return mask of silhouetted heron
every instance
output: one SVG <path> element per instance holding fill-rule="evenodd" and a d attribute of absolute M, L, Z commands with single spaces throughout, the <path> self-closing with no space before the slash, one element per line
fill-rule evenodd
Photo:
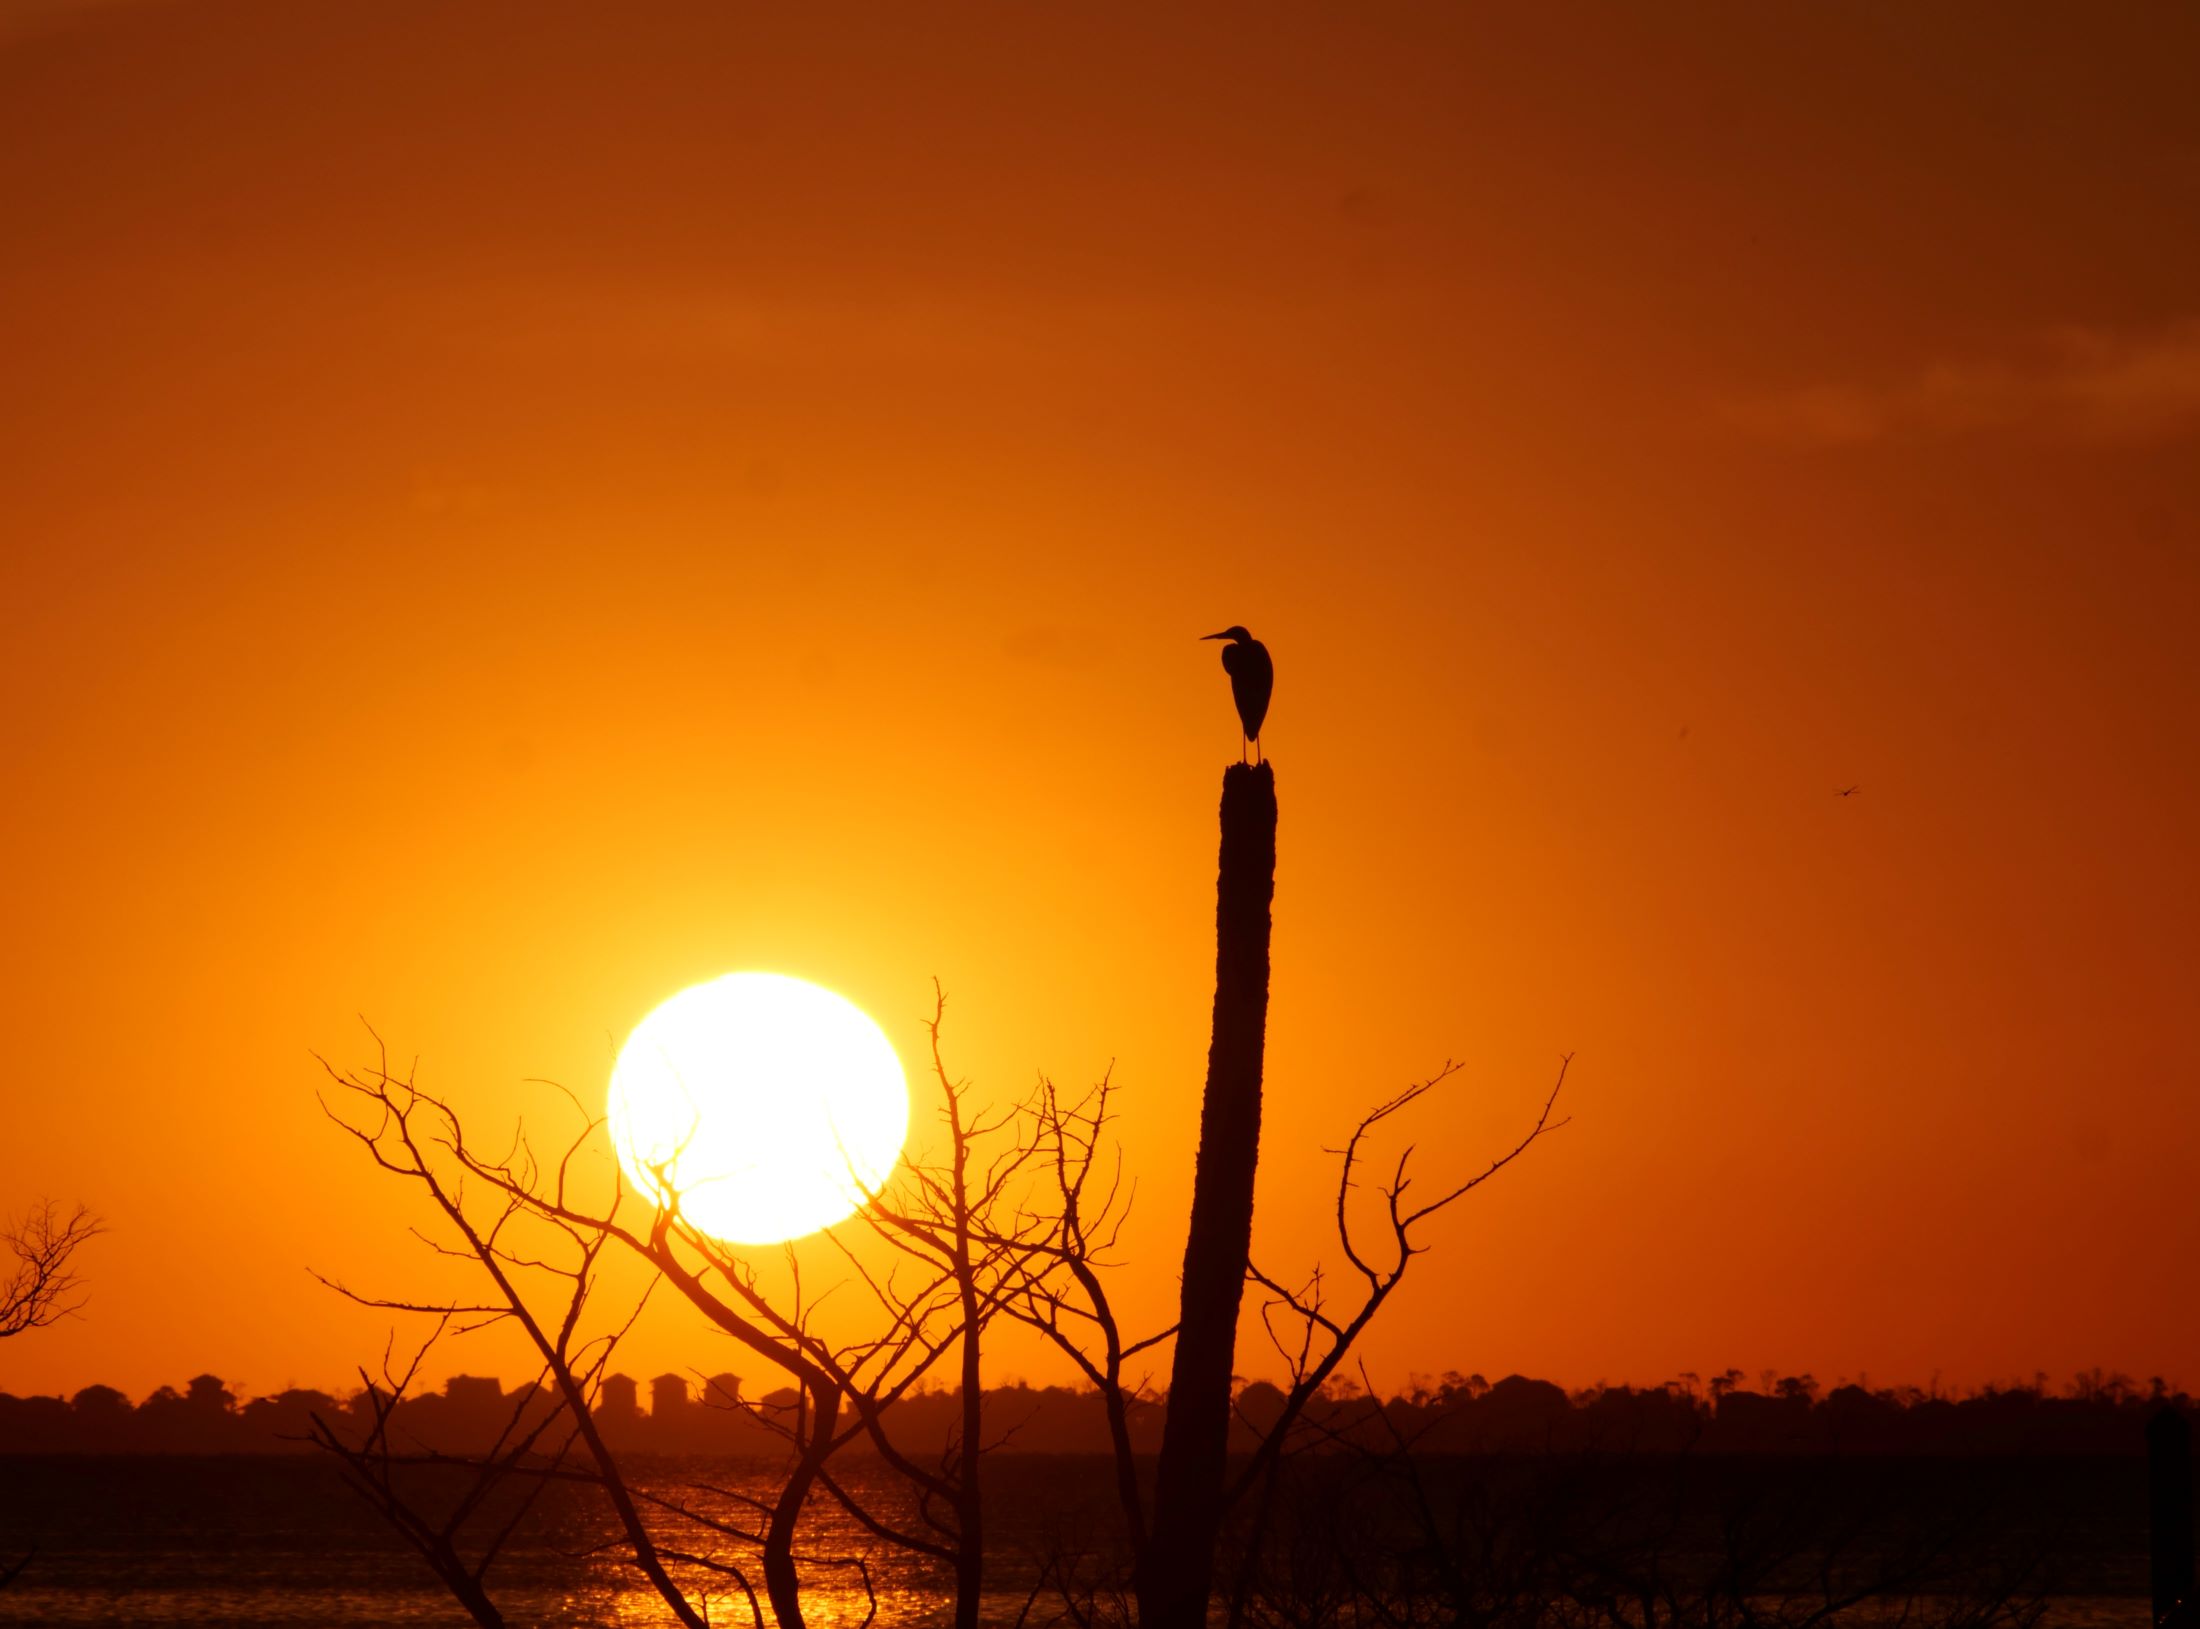
<path fill-rule="evenodd" d="M 1257 750 L 1260 731 L 1270 703 L 1274 679 L 1273 664 L 1266 647 L 1241 626 L 1235 626 L 1203 639 L 1231 641 L 1222 653 L 1222 663 L 1230 678 L 1234 700 L 1241 720 L 1245 741 Z"/>

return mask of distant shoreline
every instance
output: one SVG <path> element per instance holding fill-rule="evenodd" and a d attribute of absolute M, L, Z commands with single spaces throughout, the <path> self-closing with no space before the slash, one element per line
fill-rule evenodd
<path fill-rule="evenodd" d="M 1781 1379 L 1760 1392 L 1723 1376 L 1710 1386 L 1603 1387 L 1568 1393 L 1554 1384 L 1514 1375 L 1491 1384 L 1458 1375 L 1380 1400 L 1343 1389 L 1313 1399 L 1308 1414 L 1341 1444 L 1394 1427 L 1409 1433 L 1431 1454 L 1600 1452 L 1899 1457 L 2140 1457 L 2146 1420 L 2166 1406 L 2200 1425 L 2200 1404 L 2184 1393 L 2095 1375 L 2056 1393 L 2033 1387 L 1989 1388 L 1959 1397 L 1845 1385 L 1823 1393 L 1808 1376 Z M 180 1392 L 166 1387 L 135 1404 L 114 1388 L 93 1385 L 68 1398 L 0 1396 L 0 1455 L 234 1456 L 311 1452 L 309 1434 L 317 1418 L 341 1434 L 358 1431 L 369 1413 L 364 1392 L 345 1398 L 299 1388 L 241 1400 L 216 1377 L 202 1374 Z M 780 1423 L 798 1402 L 790 1391 L 747 1397 L 737 1376 L 719 1375 L 699 1384 L 669 1373 L 651 1380 L 646 1408 L 639 1383 L 619 1374 L 607 1378 L 592 1412 L 607 1441 L 621 1453 L 766 1459 L 778 1451 Z M 551 1405 L 547 1394 L 476 1376 L 456 1376 L 438 1393 L 406 1398 L 391 1417 L 400 1439 L 422 1453 L 464 1454 L 494 1439 L 507 1421 Z M 1066 1387 L 1003 1386 L 987 1391 L 984 1412 L 1010 1455 L 1109 1453 L 1108 1425 L 1097 1393 Z M 945 1440 L 960 1417 L 957 1393 L 943 1390 L 910 1395 L 888 1411 L 894 1437 L 919 1450 Z M 1234 1444 L 1248 1450 L 1285 1402 L 1277 1387 L 1256 1381 L 1237 1392 Z M 1134 1405 L 1129 1422 L 1133 1449 L 1149 1453 L 1158 1448 L 1163 1399 L 1153 1395 Z"/>

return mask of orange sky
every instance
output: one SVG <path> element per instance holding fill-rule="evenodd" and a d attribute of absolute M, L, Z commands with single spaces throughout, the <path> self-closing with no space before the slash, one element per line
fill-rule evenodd
<path fill-rule="evenodd" d="M 1172 1303 L 1206 1038 L 1217 778 L 1237 739 L 1209 631 L 1242 620 L 1274 649 L 1281 847 L 1258 1256 L 1287 1271 L 1323 1250 L 1325 1218 L 1299 1205 L 1351 1110 L 1457 1056 L 1464 1086 L 1419 1127 L 1430 1173 L 1488 1158 L 1573 1051 L 1573 1125 L 1449 1221 L 1367 1353 L 1381 1378 L 1450 1366 L 1584 1383 L 1760 1366 L 1951 1384 L 2097 1364 L 2195 1381 L 2200 620 L 2200 15 L 2188 7 L 1040 7 L 550 7 L 46 2 L 0 6 L 0 585 L 7 1076 L 0 1201 L 82 1196 L 109 1218 L 83 1319 L 0 1346 L 0 1389 L 148 1388 L 210 1368 L 248 1389 L 343 1382 L 383 1328 L 313 1285 L 308 1265 L 378 1288 L 419 1282 L 412 1209 L 317 1118 L 313 1051 L 364 1061 L 363 1014 L 484 1123 L 542 1106 L 536 1075 L 600 1093 L 615 1040 L 667 993 L 735 967 L 796 972 L 858 1000 L 913 1058 L 937 972 L 959 1067 L 1000 1091 L 1116 1068 L 1141 1209 L 1131 1240 L 1142 1323 Z M 727 1361 L 668 1310 L 642 1329 L 633 1369 Z"/>

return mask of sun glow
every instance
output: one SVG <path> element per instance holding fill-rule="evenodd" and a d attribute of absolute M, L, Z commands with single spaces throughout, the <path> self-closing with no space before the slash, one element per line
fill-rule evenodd
<path fill-rule="evenodd" d="M 817 1231 L 847 1217 L 891 1172 L 907 1132 L 909 1104 L 905 1075 L 892 1045 L 876 1023 L 843 997 L 801 980 L 769 973 L 735 973 L 683 991 L 663 1002 L 638 1025 L 620 1051 L 610 1082 L 607 1117 L 615 1147 L 626 1175 L 658 1204 L 673 1202 L 699 1232 L 730 1243 L 772 1243 Z"/>

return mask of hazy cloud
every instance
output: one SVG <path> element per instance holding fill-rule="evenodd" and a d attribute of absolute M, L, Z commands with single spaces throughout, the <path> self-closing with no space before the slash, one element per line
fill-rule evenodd
<path fill-rule="evenodd" d="M 1763 438 L 1807 445 L 1834 445 L 2016 430 L 2088 439 L 2147 440 L 2183 438 L 2200 429 L 2200 319 L 2187 318 L 2152 331 L 2132 334 L 2073 327 L 2041 336 L 2017 355 L 2000 358 L 1939 361 L 1904 379 L 1883 385 L 1818 384 L 1726 404 L 1727 421 Z"/>

